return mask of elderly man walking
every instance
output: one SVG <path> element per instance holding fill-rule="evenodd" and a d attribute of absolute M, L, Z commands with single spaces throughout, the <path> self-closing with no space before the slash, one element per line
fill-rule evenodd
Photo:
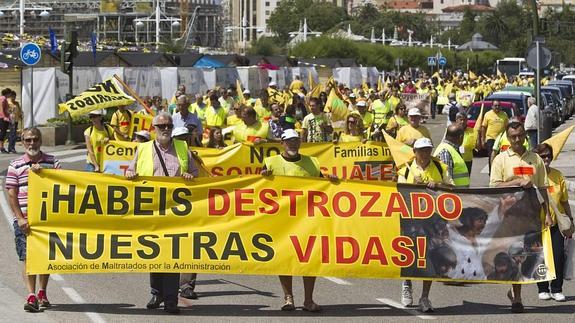
<path fill-rule="evenodd" d="M 155 129 L 156 136 L 155 140 L 140 144 L 132 161 L 125 174 L 126 179 L 133 179 L 139 176 L 154 176 L 181 177 L 188 181 L 198 176 L 199 172 L 186 142 L 174 139 L 171 137 L 174 124 L 171 116 L 168 113 L 162 112 L 155 116 L 152 123 Z M 172 314 L 178 314 L 180 311 L 178 307 L 179 273 L 150 273 L 150 281 L 152 298 L 147 305 L 148 309 L 158 309 L 163 302 L 165 311 Z"/>

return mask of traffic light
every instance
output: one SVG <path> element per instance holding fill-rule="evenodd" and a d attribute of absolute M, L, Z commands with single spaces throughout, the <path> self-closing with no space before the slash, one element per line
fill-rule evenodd
<path fill-rule="evenodd" d="M 61 68 L 62 72 L 72 76 L 73 66 L 73 60 L 77 55 L 77 48 L 78 44 L 77 37 L 77 32 L 73 31 L 70 37 L 70 41 L 69 46 L 65 40 L 62 44 L 61 51 Z"/>

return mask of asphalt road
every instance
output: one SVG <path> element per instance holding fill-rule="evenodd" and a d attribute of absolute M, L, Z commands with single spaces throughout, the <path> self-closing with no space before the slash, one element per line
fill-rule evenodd
<path fill-rule="evenodd" d="M 511 314 L 509 301 L 505 295 L 510 286 L 493 284 L 456 286 L 447 286 L 441 283 L 434 283 L 430 299 L 436 309 L 436 313 L 423 315 L 414 309 L 403 309 L 400 304 L 400 280 L 390 280 L 319 278 L 316 285 L 315 299 L 325 310 L 319 314 L 310 314 L 299 309 L 293 312 L 282 312 L 278 310 L 284 301 L 277 276 L 222 275 L 200 275 L 196 290 L 201 298 L 193 301 L 181 299 L 182 313 L 178 316 L 167 316 L 160 310 L 146 310 L 145 305 L 149 299 L 148 276 L 144 274 L 115 274 L 53 275 L 48 290 L 49 297 L 54 306 L 42 313 L 25 313 L 22 308 L 26 294 L 21 275 L 21 265 L 18 261 L 14 249 L 13 235 L 6 216 L 0 218 L 0 243 L 5 247 L 0 249 L 0 260 L 3 265 L 0 277 L 0 322 L 139 322 L 172 322 L 196 319 L 212 322 L 260 322 L 281 321 L 370 322 L 393 321 L 409 322 L 424 320 L 433 320 L 453 322 L 475 322 L 479 321 L 502 322 L 575 322 L 575 281 L 568 281 L 563 285 L 568 302 L 538 301 L 536 285 L 524 286 L 523 300 L 527 311 L 523 314 Z M 56 151 L 65 168 L 81 170 L 84 164 L 85 149 Z M 475 159 L 472 180 L 473 186 L 487 186 L 488 177 L 480 172 L 486 164 L 486 158 Z M 431 131 L 435 144 L 439 143 L 445 128 L 445 120 L 441 115 L 438 119 L 428 121 L 427 125 Z M 297 278 L 293 280 L 296 306 L 301 307 L 303 300 L 302 280 Z M 0 191 L 0 212 L 4 215 L 8 211 L 4 191 Z M 0 170 L 4 171 L 13 155 L 0 155 Z M 421 289 L 421 283 L 414 282 L 414 297 L 416 302 Z"/>

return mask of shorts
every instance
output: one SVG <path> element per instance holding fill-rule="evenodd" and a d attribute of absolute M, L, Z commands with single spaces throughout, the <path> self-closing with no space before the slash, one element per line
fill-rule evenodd
<path fill-rule="evenodd" d="M 26 259 L 26 236 L 20 228 L 18 224 L 18 221 L 14 221 L 13 224 L 15 238 L 14 238 L 16 250 L 18 256 L 20 261 L 25 261 Z"/>

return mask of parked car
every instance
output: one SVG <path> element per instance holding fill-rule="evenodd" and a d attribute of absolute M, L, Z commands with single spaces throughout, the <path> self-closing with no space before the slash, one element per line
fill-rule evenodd
<path fill-rule="evenodd" d="M 554 97 L 552 92 L 541 92 L 541 100 L 542 105 L 541 106 L 546 113 L 551 117 L 553 126 L 555 127 L 561 124 L 561 116 L 560 109 L 558 99 L 555 95 Z"/>
<path fill-rule="evenodd" d="M 559 87 L 555 86 L 542 86 L 541 89 L 541 93 L 550 92 L 554 94 L 552 95 L 557 97 L 559 102 L 561 117 L 561 123 L 568 119 L 570 115 L 569 110 L 567 97 L 564 96 L 563 93 Z"/>
<path fill-rule="evenodd" d="M 574 110 L 574 99 L 573 97 L 575 93 L 575 87 L 571 81 L 567 80 L 556 80 L 548 82 L 549 87 L 550 86 L 554 86 L 559 87 L 562 93 L 563 97 L 565 97 L 566 98 L 567 108 L 568 115 L 571 116 L 573 114 Z"/>
<path fill-rule="evenodd" d="M 472 128 L 475 127 L 479 114 L 481 110 L 481 106 L 483 105 L 483 114 L 484 114 L 491 110 L 493 101 L 475 101 L 469 108 L 467 112 L 468 116 L 467 126 Z M 509 118 L 517 116 L 524 122 L 524 115 L 520 114 L 517 108 L 513 109 L 513 104 L 510 102 L 500 101 L 500 105 L 502 110 L 507 114 Z"/>
<path fill-rule="evenodd" d="M 509 102 L 515 104 L 519 110 L 518 116 L 527 114 L 528 107 L 527 100 L 532 95 L 528 92 L 520 91 L 499 91 L 491 94 L 484 99 L 486 101 L 491 101 L 495 100 Z"/>

